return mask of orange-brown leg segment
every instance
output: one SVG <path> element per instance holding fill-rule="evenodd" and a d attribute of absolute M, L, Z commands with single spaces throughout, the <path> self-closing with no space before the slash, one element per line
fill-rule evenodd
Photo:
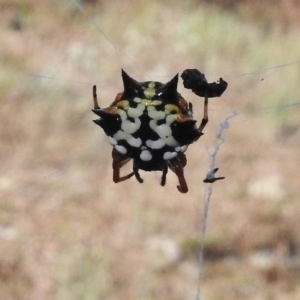
<path fill-rule="evenodd" d="M 188 187 L 186 181 L 184 177 L 184 168 L 186 164 L 186 158 L 185 154 L 181 153 L 179 153 L 178 156 L 169 161 L 169 166 L 172 171 L 177 175 L 179 181 L 179 185 L 177 187 L 178 191 L 182 193 L 187 193 L 188 191 Z"/>
<path fill-rule="evenodd" d="M 100 109 L 99 104 L 98 106 L 97 93 L 97 89 L 95 84 L 93 87 L 93 95 L 94 105 L 94 109 Z"/>
<path fill-rule="evenodd" d="M 202 132 L 208 122 L 208 97 L 205 96 L 204 105 L 204 116 L 199 127 L 198 128 L 199 131 Z"/>
<path fill-rule="evenodd" d="M 127 157 L 121 154 L 114 149 L 112 151 L 113 164 L 112 162 L 113 174 L 113 181 L 116 183 L 127 180 L 127 179 L 131 178 L 134 174 L 134 172 L 132 172 L 127 175 L 120 177 L 120 170 L 126 163 L 130 161 L 130 158 Z"/>

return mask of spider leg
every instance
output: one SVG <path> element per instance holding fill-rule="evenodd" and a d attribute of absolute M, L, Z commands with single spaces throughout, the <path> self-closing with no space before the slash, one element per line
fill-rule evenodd
<path fill-rule="evenodd" d="M 134 172 L 132 172 L 127 175 L 120 177 L 120 170 L 126 163 L 130 161 L 130 158 L 128 158 L 118 152 L 114 149 L 112 151 L 113 164 L 112 162 L 113 174 L 113 181 L 116 183 L 127 180 L 127 179 L 131 178 L 134 174 Z"/>
<path fill-rule="evenodd" d="M 209 97 L 205 96 L 204 105 L 204 116 L 199 127 L 198 126 L 198 130 L 202 133 L 203 130 L 208 122 L 208 98 Z"/>
<path fill-rule="evenodd" d="M 135 165 L 134 164 L 133 171 L 133 172 L 135 176 L 138 181 L 138 182 L 143 183 L 144 180 L 142 179 L 138 171 L 139 170 L 137 166 Z"/>
<path fill-rule="evenodd" d="M 93 95 L 94 105 L 94 109 L 100 109 L 99 104 L 98 106 L 97 93 L 97 89 L 95 84 L 93 87 Z"/>
<path fill-rule="evenodd" d="M 185 154 L 181 153 L 179 153 L 177 157 L 174 158 L 169 161 L 169 166 L 172 171 L 177 175 L 179 181 L 179 185 L 177 187 L 178 191 L 182 193 L 186 193 L 188 192 L 188 188 L 184 175 L 184 168 L 186 164 L 186 158 Z"/>
<path fill-rule="evenodd" d="M 188 103 L 188 108 L 191 113 L 192 117 L 193 115 L 193 106 L 191 102 Z"/>
<path fill-rule="evenodd" d="M 166 182 L 166 177 L 168 170 L 168 166 L 166 166 L 163 170 L 162 176 L 161 179 L 161 186 L 165 186 Z"/>

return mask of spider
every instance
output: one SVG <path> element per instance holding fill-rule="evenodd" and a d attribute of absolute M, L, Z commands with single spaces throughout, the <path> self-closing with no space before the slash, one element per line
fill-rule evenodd
<path fill-rule="evenodd" d="M 204 98 L 204 115 L 200 125 L 196 126 L 197 121 L 193 119 L 193 105 L 189 103 L 177 92 L 178 74 L 166 84 L 154 81 L 139 82 L 132 78 L 122 69 L 122 76 L 124 91 L 118 94 L 110 106 L 106 108 L 100 108 L 98 104 L 96 86 L 93 87 L 94 113 L 100 117 L 93 121 L 102 128 L 108 137 L 109 143 L 113 146 L 112 155 L 113 180 L 116 184 L 135 176 L 138 182 L 143 183 L 139 170 L 150 171 L 162 171 L 161 186 L 165 186 L 167 173 L 169 169 L 177 175 L 179 183 L 177 187 L 180 193 L 188 193 L 188 187 L 184 175 L 184 168 L 187 163 L 185 152 L 188 146 L 199 139 L 208 121 L 208 97 L 218 97 L 226 90 L 227 84 L 221 77 L 218 83 L 207 83 L 204 74 L 195 69 L 187 69 L 181 75 L 185 89 L 190 89 L 197 95 Z M 133 172 L 120 177 L 120 169 L 131 160 L 133 160 Z"/>

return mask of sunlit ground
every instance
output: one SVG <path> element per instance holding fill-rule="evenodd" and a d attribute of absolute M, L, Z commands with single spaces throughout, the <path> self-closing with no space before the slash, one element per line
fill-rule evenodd
<path fill-rule="evenodd" d="M 177 300 L 196 299 L 199 270 L 198 257 L 201 244 L 201 229 L 206 186 L 202 181 L 209 168 L 221 122 L 228 121 L 229 128 L 222 132 L 223 143 L 218 150 L 215 163 L 220 169 L 218 173 L 227 179 L 215 183 L 209 207 L 204 244 L 204 267 L 200 284 L 201 299 L 220 300 L 300 299 L 300 212 L 298 171 L 300 138 L 299 125 L 299 64 L 284 64 L 298 61 L 300 55 L 299 22 L 293 17 L 297 7 L 274 5 L 265 20 L 260 13 L 261 7 L 247 4 L 236 10 L 199 1 L 81 1 L 78 7 L 75 1 L 2 1 L 0 5 L 0 89 L 1 93 L 0 128 L 0 299 L 86 300 L 107 299 Z M 204 136 L 187 150 L 188 164 L 185 171 L 190 193 L 183 195 L 176 190 L 177 177 L 169 172 L 165 188 L 159 185 L 160 173 L 141 173 L 145 183 L 139 184 L 134 178 L 119 184 L 112 183 L 111 148 L 102 130 L 92 123 L 92 86 L 97 83 L 100 106 L 108 106 L 122 89 L 121 67 L 139 81 L 152 80 L 166 82 L 186 68 L 199 68 L 211 82 L 223 77 L 230 84 L 224 95 L 209 102 L 209 120 Z M 202 120 L 203 100 L 183 88 L 180 81 L 179 92 L 194 104 L 195 118 Z M 129 165 L 124 168 L 124 173 L 131 170 Z"/>

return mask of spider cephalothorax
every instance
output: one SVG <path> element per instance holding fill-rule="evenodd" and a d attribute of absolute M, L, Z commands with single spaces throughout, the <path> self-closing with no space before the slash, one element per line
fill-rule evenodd
<path fill-rule="evenodd" d="M 122 70 L 122 76 L 124 87 L 124 91 L 118 94 L 113 102 L 109 107 L 101 109 L 98 104 L 95 85 L 93 90 L 94 100 L 94 107 L 93 112 L 101 118 L 93 121 L 102 128 L 108 137 L 110 143 L 113 147 L 112 153 L 113 163 L 113 181 L 117 183 L 133 176 L 142 184 L 143 181 L 139 174 L 139 169 L 147 171 L 162 171 L 161 185 L 164 186 L 166 182 L 166 175 L 169 168 L 176 174 L 179 180 L 178 190 L 185 194 L 188 190 L 183 171 L 187 161 L 184 153 L 189 145 L 195 141 L 202 135 L 202 131 L 208 121 L 207 110 L 209 90 L 206 85 L 204 108 L 204 117 L 199 127 L 196 126 L 196 122 L 193 118 L 192 104 L 187 102 L 177 91 L 178 74 L 171 80 L 165 84 L 153 81 L 139 82 L 130 77 L 126 72 Z M 186 75 L 182 74 L 186 88 L 190 88 L 197 94 L 194 82 L 196 78 L 189 73 Z M 120 168 L 132 159 L 133 161 L 133 172 L 120 177 Z M 203 85 L 199 90 L 203 91 Z"/>

